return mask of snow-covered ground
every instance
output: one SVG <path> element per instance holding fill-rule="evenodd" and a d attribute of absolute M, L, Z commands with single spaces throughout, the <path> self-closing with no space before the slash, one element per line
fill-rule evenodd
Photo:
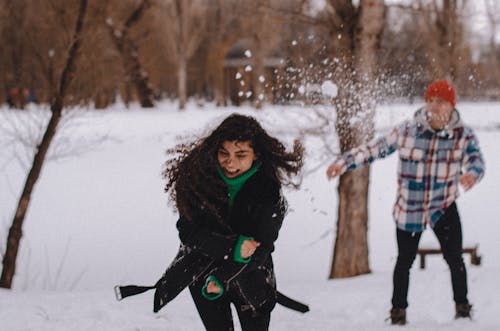
<path fill-rule="evenodd" d="M 152 313 L 152 292 L 116 302 L 113 293 L 114 284 L 154 284 L 175 254 L 179 243 L 175 226 L 176 217 L 163 190 L 161 172 L 166 148 L 212 129 L 226 116 L 233 112 L 252 114 L 273 134 L 290 143 L 299 130 L 316 125 L 319 121 L 307 107 L 268 107 L 258 113 L 248 108 L 217 108 L 207 105 L 201 109 L 191 104 L 185 112 L 178 112 L 174 104 L 162 103 L 154 110 L 126 110 L 119 106 L 105 112 L 91 111 L 79 115 L 66 125 L 59 137 L 60 152 L 68 141 L 80 152 L 70 152 L 68 157 L 46 163 L 36 188 L 25 222 L 13 291 L 0 290 L 0 331 L 38 330 L 203 330 L 202 325 L 187 290 L 157 314 Z M 395 230 L 390 211 L 395 197 L 397 155 L 377 162 L 372 166 L 369 209 L 369 241 L 371 274 L 348 279 L 327 280 L 332 256 L 337 204 L 337 180 L 328 183 L 325 176 L 327 161 L 319 138 L 307 137 L 305 141 L 307 153 L 306 176 L 299 191 L 285 190 L 291 207 L 276 245 L 275 260 L 278 286 L 281 291 L 310 305 L 311 311 L 303 316 L 278 305 L 272 314 L 271 330 L 377 330 L 394 329 L 384 320 L 388 315 L 392 285 L 392 270 L 396 255 Z M 469 274 L 470 299 L 474 305 L 474 320 L 455 320 L 449 272 L 444 260 L 438 256 L 427 256 L 427 269 L 419 270 L 417 261 L 412 269 L 407 330 L 500 330 L 500 289 L 497 278 L 500 273 L 500 227 L 499 223 L 500 207 L 500 148 L 500 103 L 464 103 L 459 105 L 464 120 L 476 130 L 487 163 L 487 174 L 479 185 L 461 196 L 458 203 L 462 218 L 465 245 L 478 243 L 483 260 L 481 266 L 471 266 L 469 256 L 465 256 Z M 37 108 L 20 114 L 0 108 L 0 210 L 0 242 L 3 252 L 8 228 L 27 170 L 12 156 L 15 149 L 20 160 L 27 159 L 16 142 L 6 143 L 5 129 L 17 123 L 36 122 L 32 115 L 41 112 Z M 384 132 L 403 119 L 410 117 L 418 105 L 379 105 L 376 116 L 377 132 Z M 429 230 L 424 233 L 421 246 L 438 246 L 433 233 Z M 336 136 L 326 139 L 332 149 L 337 150 Z"/>

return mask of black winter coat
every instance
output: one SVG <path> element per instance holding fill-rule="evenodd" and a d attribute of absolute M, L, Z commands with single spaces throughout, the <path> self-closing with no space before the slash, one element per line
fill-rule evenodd
<path fill-rule="evenodd" d="M 196 276 L 196 281 L 204 282 L 207 276 L 214 275 L 226 290 L 238 292 L 239 302 L 234 304 L 241 304 L 243 310 L 272 309 L 276 302 L 276 284 L 271 254 L 274 250 L 274 243 L 278 236 L 286 210 L 286 205 L 278 184 L 265 177 L 263 172 L 259 171 L 250 177 L 235 197 L 232 206 L 221 206 L 221 213 L 224 217 L 223 224 L 214 217 L 202 211 L 190 221 L 182 217 L 176 222 L 182 244 L 193 251 L 201 254 L 210 260 L 211 265 L 199 272 Z M 233 260 L 234 249 L 239 235 L 252 237 L 261 244 L 257 249 L 248 264 L 239 263 Z"/>
<path fill-rule="evenodd" d="M 177 255 L 155 286 L 147 287 L 128 286 L 115 288 L 119 299 L 155 288 L 154 311 L 158 311 L 187 287 L 200 285 L 196 282 L 204 282 L 208 276 L 213 275 L 223 285 L 226 292 L 233 290 L 238 294 L 239 300 L 234 304 L 240 304 L 243 310 L 271 310 L 277 301 L 290 308 L 303 312 L 308 311 L 308 307 L 286 297 L 276 290 L 276 282 L 271 254 L 286 212 L 286 203 L 281 193 L 280 185 L 265 176 L 262 171 L 257 171 L 244 185 L 236 196 L 231 207 L 228 204 L 219 208 L 224 220 L 223 224 L 213 216 L 201 209 L 191 221 L 181 216 L 177 223 L 181 244 Z M 252 237 L 261 244 L 256 250 L 249 263 L 243 264 L 233 260 L 234 249 L 239 235 Z"/>

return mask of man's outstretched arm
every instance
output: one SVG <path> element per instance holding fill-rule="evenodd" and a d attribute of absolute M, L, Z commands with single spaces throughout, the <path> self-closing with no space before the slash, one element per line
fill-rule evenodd
<path fill-rule="evenodd" d="M 341 175 L 348 170 L 353 170 L 368 165 L 377 159 L 383 158 L 393 153 L 397 148 L 398 137 L 404 124 L 393 129 L 389 134 L 376 138 L 365 144 L 352 149 L 342 155 L 338 155 L 334 162 L 331 163 L 327 170 L 326 174 L 328 179 L 331 179 Z"/>

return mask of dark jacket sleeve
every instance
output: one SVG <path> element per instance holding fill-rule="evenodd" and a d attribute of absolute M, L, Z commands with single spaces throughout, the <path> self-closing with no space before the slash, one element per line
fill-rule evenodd
<path fill-rule="evenodd" d="M 256 250 L 249 263 L 247 269 L 252 270 L 264 264 L 274 250 L 274 243 L 277 239 L 284 218 L 285 210 L 285 203 L 281 197 L 272 204 L 264 204 L 258 205 L 255 211 L 259 218 L 259 224 L 257 232 L 254 237 L 256 241 L 260 242 L 260 246 Z"/>
<path fill-rule="evenodd" d="M 211 230 L 194 220 L 189 220 L 181 216 L 176 225 L 179 232 L 179 236 L 182 243 L 190 248 L 214 259 L 226 259 L 231 255 L 237 240 L 237 235 L 233 234 L 224 235 Z"/>
<path fill-rule="evenodd" d="M 278 234 L 282 224 L 286 208 L 284 200 L 280 197 L 276 200 L 258 204 L 255 208 L 253 215 L 254 220 L 258 223 L 257 230 L 253 238 L 262 244 L 256 250 L 250 261 L 246 264 L 236 262 L 231 258 L 216 263 L 216 267 L 208 274 L 215 277 L 224 286 L 237 277 L 253 271 L 264 265 L 266 261 L 274 250 L 274 241 L 278 238 Z"/>

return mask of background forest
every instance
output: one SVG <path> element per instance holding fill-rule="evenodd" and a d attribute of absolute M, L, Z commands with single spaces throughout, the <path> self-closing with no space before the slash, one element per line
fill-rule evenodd
<path fill-rule="evenodd" d="M 84 24 L 74 81 L 69 88 L 66 104 L 92 104 L 101 109 L 119 100 L 127 103 L 138 100 L 144 107 L 152 107 L 155 101 L 167 98 L 178 99 L 182 109 L 188 97 L 201 101 L 214 101 L 219 105 L 250 103 L 260 107 L 261 103 L 283 104 L 296 102 L 318 102 L 315 93 L 317 85 L 345 66 L 345 59 L 356 55 L 359 39 L 356 35 L 370 19 L 357 10 L 357 1 L 321 0 L 110 0 L 89 2 Z M 500 19 L 500 2 L 492 0 L 419 0 L 410 1 L 378 1 L 385 8 L 376 20 L 379 27 L 372 29 L 376 43 L 370 52 L 374 58 L 371 65 L 375 78 L 370 80 L 379 98 L 419 97 L 425 84 L 437 77 L 449 79 L 454 82 L 462 98 L 500 99 L 500 49 L 497 36 Z M 56 78 L 63 69 L 79 6 L 78 1 L 56 0 L 33 1 L 27 0 L 0 0 L 0 102 L 22 107 L 28 101 L 51 103 L 56 89 Z"/>

